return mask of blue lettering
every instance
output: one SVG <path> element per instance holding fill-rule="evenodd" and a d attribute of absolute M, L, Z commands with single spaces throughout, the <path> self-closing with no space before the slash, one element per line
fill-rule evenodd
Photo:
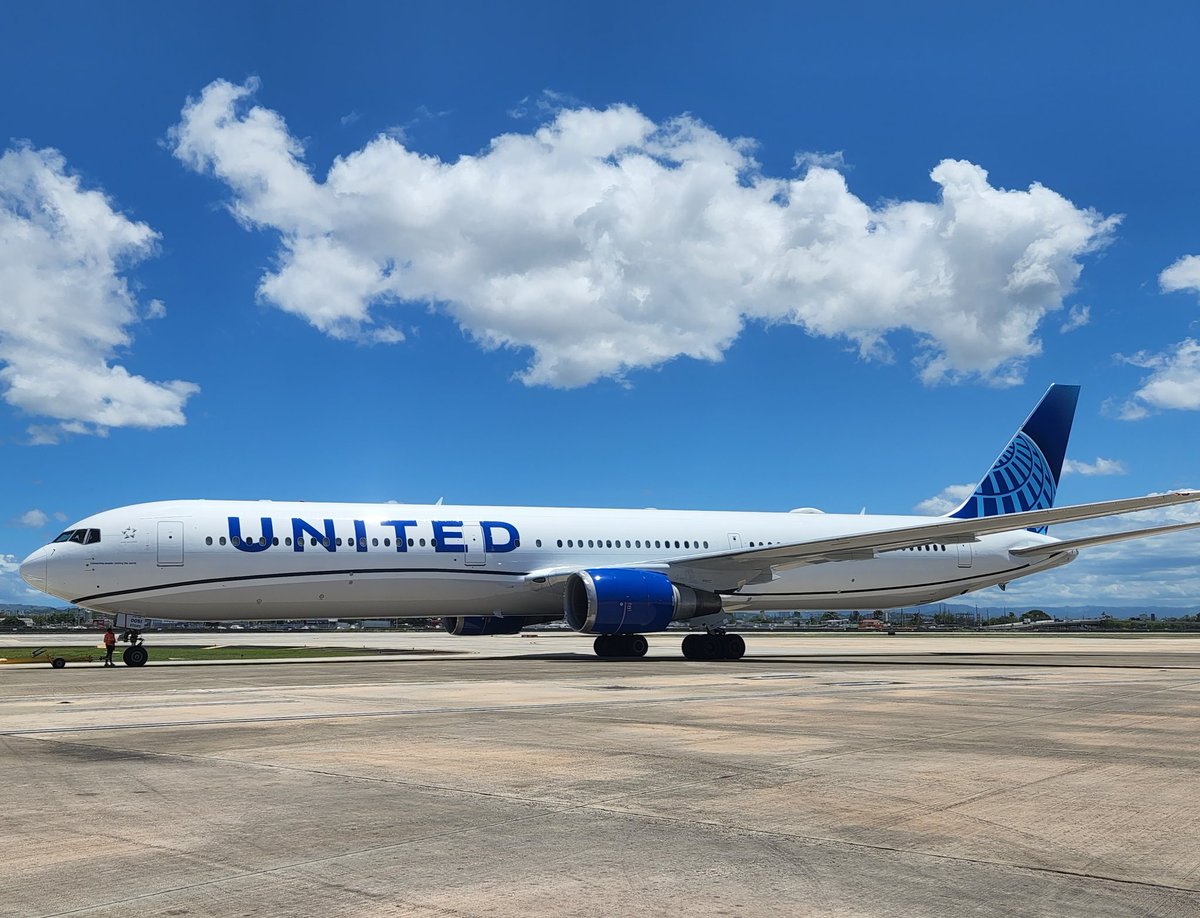
<path fill-rule="evenodd" d="M 436 552 L 447 552 L 464 553 L 468 550 L 466 544 L 445 544 L 448 538 L 463 540 L 463 533 L 461 528 L 456 530 L 447 529 L 447 527 L 462 527 L 462 521 L 433 521 L 432 525 L 436 544 L 435 548 Z"/>
<path fill-rule="evenodd" d="M 407 545 L 406 528 L 417 525 L 416 520 L 391 520 L 384 521 L 379 525 L 393 527 L 396 534 L 396 550 L 399 552 L 407 552 Z"/>
<path fill-rule="evenodd" d="M 323 519 L 324 533 L 300 518 L 292 518 L 292 524 L 294 551 L 302 553 L 305 549 L 305 534 L 311 535 L 328 551 L 332 552 L 336 550 L 334 522 L 330 519 Z"/>
<path fill-rule="evenodd" d="M 232 544 L 240 550 L 248 552 L 257 552 L 265 550 L 272 544 L 273 536 L 273 526 L 270 518 L 261 518 L 263 538 L 257 541 L 242 537 L 240 518 L 230 516 L 228 520 L 229 537 Z"/>
<path fill-rule="evenodd" d="M 363 552 L 367 551 L 365 532 L 365 525 L 363 521 L 354 519 L 353 523 L 355 532 L 355 539 L 356 551 Z"/>
<path fill-rule="evenodd" d="M 492 552 L 501 553 L 513 551 L 517 546 L 519 539 L 519 533 L 515 526 L 505 522 L 497 521 L 481 521 L 484 535 L 484 546 L 486 552 Z M 500 543 L 495 543 L 492 531 L 494 529 L 504 530 L 507 534 L 507 541 Z"/>

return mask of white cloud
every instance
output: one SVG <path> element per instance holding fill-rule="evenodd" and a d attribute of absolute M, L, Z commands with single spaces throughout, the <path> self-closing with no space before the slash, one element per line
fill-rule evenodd
<path fill-rule="evenodd" d="M 20 526 L 34 528 L 40 528 L 46 525 L 49 520 L 49 516 L 41 510 L 36 508 L 27 511 L 16 519 L 16 524 Z"/>
<path fill-rule="evenodd" d="M 1160 287 L 1165 292 L 1172 292 L 1186 290 L 1200 292 L 1200 256 L 1190 255 L 1182 257 L 1160 273 L 1159 278 Z"/>
<path fill-rule="evenodd" d="M 1090 324 L 1090 307 L 1085 305 L 1073 305 L 1070 309 L 1067 317 L 1060 327 L 1060 333 L 1065 334 Z"/>
<path fill-rule="evenodd" d="M 1200 343 L 1194 339 L 1185 339 L 1166 351 L 1156 354 L 1142 352 L 1122 359 L 1137 366 L 1152 370 L 1151 374 L 1143 380 L 1138 390 L 1119 409 L 1119 416 L 1126 420 L 1135 420 L 1148 416 L 1153 409 L 1177 409 L 1200 410 Z"/>
<path fill-rule="evenodd" d="M 940 192 L 938 202 L 894 201 L 872 207 L 851 193 L 842 174 L 813 163 L 802 177 L 779 179 L 761 174 L 747 140 L 726 138 L 688 116 L 657 124 L 630 106 L 560 108 L 535 132 L 499 135 L 481 152 L 448 162 L 410 150 L 396 137 L 382 136 L 335 162 L 321 181 L 309 172 L 301 145 L 279 114 L 249 102 L 257 82 L 238 86 L 219 79 L 187 103 L 171 135 L 175 155 L 191 168 L 217 176 L 231 191 L 230 211 L 247 227 L 274 228 L 282 237 L 277 265 L 259 284 L 260 297 L 334 337 L 397 341 L 400 310 L 413 304 L 443 311 L 484 347 L 529 348 L 533 357 L 519 377 L 529 384 L 574 387 L 682 356 L 718 361 L 747 321 L 796 323 L 812 335 L 850 339 L 864 358 L 889 358 L 889 333 L 904 329 L 916 337 L 920 375 L 928 383 L 974 377 L 999 385 L 1020 381 L 1026 360 L 1040 353 L 1039 324 L 1072 290 L 1081 270 L 1080 257 L 1105 243 L 1119 219 L 1081 208 L 1039 183 L 1021 191 L 995 188 L 979 165 L 946 159 L 930 173 Z"/>
<path fill-rule="evenodd" d="M 793 160 L 796 169 L 805 172 L 812 168 L 831 169 L 841 171 L 848 168 L 844 158 L 844 152 L 839 150 L 832 152 L 821 152 L 809 151 L 797 153 Z"/>
<path fill-rule="evenodd" d="M 1123 462 L 1099 457 L 1092 463 L 1069 459 L 1064 460 L 1062 470 L 1063 474 L 1079 474 L 1087 476 L 1127 475 L 1127 469 Z"/>
<path fill-rule="evenodd" d="M 958 508 L 974 491 L 978 483 L 968 483 L 947 486 L 939 494 L 919 502 L 914 509 L 920 513 L 932 515 L 944 515 Z"/>
<path fill-rule="evenodd" d="M 148 225 L 132 221 L 116 211 L 103 192 L 83 189 L 79 177 L 69 174 L 59 152 L 19 146 L 0 155 L 0 341 L 0 381 L 5 402 L 26 412 L 58 423 L 30 428 L 34 442 L 54 442 L 65 433 L 100 432 L 109 427 L 130 426 L 148 428 L 184 424 L 183 405 L 198 387 L 183 381 L 152 382 L 110 362 L 131 343 L 129 327 L 138 321 L 138 307 L 121 270 L 151 255 L 158 236 Z M 162 309 L 151 300 L 150 315 Z"/>

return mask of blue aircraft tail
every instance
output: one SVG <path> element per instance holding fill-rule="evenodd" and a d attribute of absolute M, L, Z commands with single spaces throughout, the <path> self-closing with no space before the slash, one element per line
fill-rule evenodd
<path fill-rule="evenodd" d="M 1053 507 L 1077 402 L 1080 387 L 1054 384 L 1049 389 L 970 496 L 959 508 L 948 515 L 955 518 L 977 518 Z"/>

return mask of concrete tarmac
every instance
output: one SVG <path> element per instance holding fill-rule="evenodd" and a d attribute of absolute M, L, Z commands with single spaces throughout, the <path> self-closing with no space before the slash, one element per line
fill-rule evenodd
<path fill-rule="evenodd" d="M 153 665 L 170 642 L 151 637 L 152 664 L 144 669 L 0 667 L 0 915 L 502 916 L 506 915 L 901 916 L 1200 916 L 1200 796 L 1194 791 L 1200 754 L 1200 640 L 1192 638 L 1101 639 L 1069 636 L 812 638 L 748 635 L 748 657 L 735 663 L 688 662 L 678 655 L 679 634 L 650 635 L 650 657 L 640 661 L 596 660 L 584 640 L 570 635 L 476 639 L 404 634 L 431 649 L 467 649 L 464 655 L 277 665 Z M 262 644 L 260 634 L 221 638 Z"/>

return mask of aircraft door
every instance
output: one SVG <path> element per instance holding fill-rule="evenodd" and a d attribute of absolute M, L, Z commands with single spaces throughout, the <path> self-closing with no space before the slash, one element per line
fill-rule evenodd
<path fill-rule="evenodd" d="M 729 533 L 728 536 L 729 544 L 729 548 L 736 551 L 741 550 L 743 546 L 740 534 L 736 533 Z"/>
<path fill-rule="evenodd" d="M 486 563 L 486 559 L 482 528 L 479 523 L 463 523 L 463 539 L 466 546 L 464 557 L 464 564 L 470 566 L 481 566 Z"/>
<path fill-rule="evenodd" d="M 958 545 L 958 568 L 971 568 L 973 561 L 973 551 L 971 543 L 963 543 Z"/>
<path fill-rule="evenodd" d="M 158 535 L 157 562 L 160 567 L 167 566 L 182 566 L 184 562 L 183 544 L 184 540 L 183 533 L 184 527 L 182 522 L 174 521 L 159 521 L 158 526 Z"/>

